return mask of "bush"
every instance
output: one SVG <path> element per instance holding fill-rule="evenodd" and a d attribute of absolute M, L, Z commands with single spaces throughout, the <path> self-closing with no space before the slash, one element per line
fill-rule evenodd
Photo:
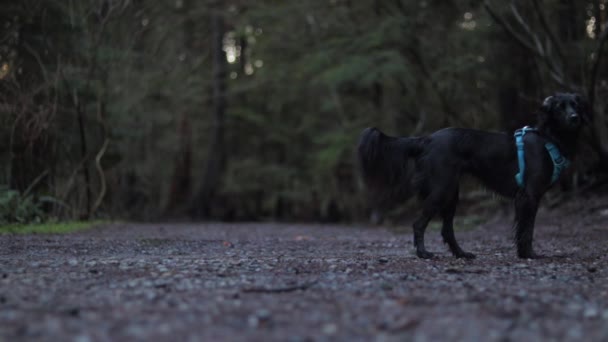
<path fill-rule="evenodd" d="M 48 196 L 37 196 L 27 192 L 21 193 L 18 191 L 9 189 L 6 187 L 0 187 L 0 224 L 21 223 L 40 223 L 47 220 L 48 216 L 44 208 L 50 204 L 61 204 L 55 198 Z"/>

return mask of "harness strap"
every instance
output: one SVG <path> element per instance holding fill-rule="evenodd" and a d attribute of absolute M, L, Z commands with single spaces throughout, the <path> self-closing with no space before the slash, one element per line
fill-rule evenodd
<path fill-rule="evenodd" d="M 527 132 L 533 132 L 537 129 L 526 126 L 521 129 L 516 130 L 514 134 L 517 151 L 519 171 L 515 176 L 516 181 L 519 187 L 524 188 L 525 157 L 523 138 Z M 570 166 L 570 162 L 561 153 L 555 144 L 548 142 L 546 142 L 545 147 L 551 158 L 553 165 L 553 172 L 551 182 L 552 185 L 558 180 L 563 170 Z"/>
<path fill-rule="evenodd" d="M 569 167 L 570 163 L 567 158 L 563 157 L 556 145 L 550 142 L 545 143 L 545 147 L 549 153 L 554 166 L 551 183 L 555 183 L 559 178 L 562 171 Z"/>
<path fill-rule="evenodd" d="M 515 176 L 516 181 L 519 187 L 524 188 L 524 179 L 523 177 L 525 169 L 524 146 L 523 138 L 525 134 L 529 131 L 534 131 L 536 129 L 526 126 L 521 129 L 516 130 L 514 134 L 517 149 L 519 172 Z"/>

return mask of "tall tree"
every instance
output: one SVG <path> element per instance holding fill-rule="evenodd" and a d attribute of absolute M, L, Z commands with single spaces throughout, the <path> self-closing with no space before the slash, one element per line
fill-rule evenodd
<path fill-rule="evenodd" d="M 224 7 L 219 3 L 212 11 L 210 20 L 212 35 L 213 81 L 212 88 L 212 117 L 213 115 L 211 138 L 207 154 L 206 168 L 198 192 L 195 197 L 195 202 L 193 205 L 193 216 L 197 218 L 210 217 L 212 206 L 221 184 L 223 173 L 225 169 L 226 159 L 225 122 L 225 115 L 227 103 L 226 97 L 227 67 L 226 53 L 224 50 L 224 38 L 226 30 Z"/>

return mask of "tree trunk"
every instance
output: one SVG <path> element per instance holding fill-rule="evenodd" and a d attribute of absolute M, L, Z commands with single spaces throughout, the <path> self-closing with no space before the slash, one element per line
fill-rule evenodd
<path fill-rule="evenodd" d="M 592 146 L 599 157 L 599 166 L 603 171 L 608 171 L 608 147 L 605 139 L 607 127 L 603 115 L 600 111 L 594 110 L 599 107 L 597 103 L 597 80 L 601 74 L 606 44 L 607 36 L 606 38 L 608 27 L 602 31 L 602 26 L 603 20 L 602 16 L 603 12 L 600 8 L 600 0 L 595 0 L 594 3 L 595 26 L 594 30 L 597 46 L 594 52 L 595 58 L 590 69 L 589 85 L 588 90 L 588 97 L 591 113 L 594 117 L 594 121 L 592 127 Z"/>
<path fill-rule="evenodd" d="M 195 198 L 192 208 L 192 214 L 194 218 L 206 218 L 210 217 L 212 204 L 219 188 L 224 171 L 226 162 L 225 133 L 225 113 L 227 104 L 226 97 L 226 85 L 227 63 L 226 57 L 223 47 L 223 41 L 225 30 L 225 24 L 223 14 L 217 8 L 212 14 L 211 22 L 212 28 L 213 79 L 212 92 L 213 127 L 212 135 L 207 156 L 207 163 L 202 183 Z"/>
<path fill-rule="evenodd" d="M 78 91 L 74 89 L 74 102 L 75 100 L 77 118 L 79 135 L 80 141 L 80 149 L 82 164 L 82 172 L 85 182 L 86 200 L 85 204 L 86 208 L 85 212 L 80 214 L 81 218 L 88 219 L 91 207 L 91 198 L 90 175 L 88 165 L 88 156 L 87 137 L 85 129 L 84 120 L 85 115 L 81 101 L 76 93 Z"/>
<path fill-rule="evenodd" d="M 165 215 L 184 214 L 178 212 L 183 205 L 184 205 L 191 195 L 191 167 L 192 155 L 191 132 L 191 125 L 189 120 L 186 115 L 182 115 L 178 123 L 177 134 L 179 138 L 179 149 L 175 158 L 173 175 L 170 187 L 168 201 L 165 211 Z"/>
<path fill-rule="evenodd" d="M 560 0 L 558 7 L 558 16 L 560 25 L 558 27 L 559 37 L 566 43 L 580 40 L 584 31 L 584 26 L 581 22 L 579 26 L 578 13 L 579 4 L 578 7 L 574 0 Z"/>
<path fill-rule="evenodd" d="M 164 211 L 164 215 L 170 217 L 180 217 L 185 214 L 192 194 L 192 133 L 190 115 L 189 109 L 186 113 L 182 112 L 175 118 L 177 123 L 176 130 L 176 135 L 178 139 L 178 148 L 173 163 L 173 173 L 169 189 L 168 199 Z M 182 35 L 183 47 L 188 56 L 197 53 L 196 48 L 194 33 L 197 31 L 194 20 L 189 14 L 192 9 L 192 1 L 183 1 L 181 7 L 177 9 L 177 13 L 183 20 Z"/>

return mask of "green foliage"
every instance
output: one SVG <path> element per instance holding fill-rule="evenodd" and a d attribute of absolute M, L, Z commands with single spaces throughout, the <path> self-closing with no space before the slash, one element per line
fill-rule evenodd
<path fill-rule="evenodd" d="M 102 221 L 88 221 L 84 222 L 80 221 L 76 221 L 72 222 L 50 222 L 42 223 L 20 224 L 8 224 L 0 225 L 0 234 L 64 234 L 90 229 L 102 223 Z"/>
<path fill-rule="evenodd" d="M 0 187 L 0 224 L 21 223 L 41 223 L 49 219 L 48 213 L 50 208 L 54 207 L 60 207 L 67 208 L 67 205 L 61 201 L 51 196 L 45 195 L 34 195 L 31 190 L 35 184 L 34 182 L 30 187 L 23 192 L 9 189 L 6 186 Z"/>
<path fill-rule="evenodd" d="M 44 209 L 44 205 L 56 204 L 64 205 L 54 198 L 49 196 L 34 196 L 33 194 L 26 192 L 22 194 L 18 191 L 9 189 L 5 187 L 0 189 L 0 224 L 19 223 L 39 223 L 44 222 L 47 218 L 47 214 Z"/>
<path fill-rule="evenodd" d="M 313 80 L 333 88 L 338 88 L 344 85 L 354 85 L 365 89 L 373 85 L 377 82 L 381 82 L 392 77 L 403 80 L 407 80 L 409 75 L 406 61 L 397 52 L 389 50 L 385 51 L 380 50 L 364 55 L 353 55 L 345 57 L 340 63 L 331 65 L 325 70 L 319 73 Z M 311 74 L 315 74 L 314 70 Z"/>

